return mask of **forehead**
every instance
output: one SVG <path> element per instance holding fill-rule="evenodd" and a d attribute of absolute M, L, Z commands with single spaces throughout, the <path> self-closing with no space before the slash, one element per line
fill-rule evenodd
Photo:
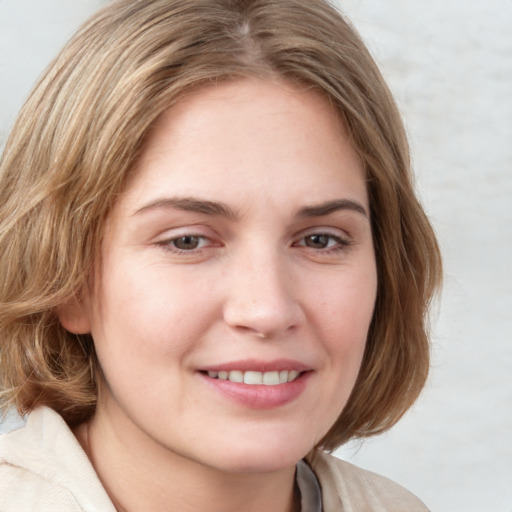
<path fill-rule="evenodd" d="M 274 196 L 282 197 L 292 194 L 325 195 L 327 189 L 333 188 L 332 194 L 338 196 L 341 190 L 335 185 L 342 185 L 352 194 L 366 196 L 366 185 L 360 160 L 348 140 L 344 126 L 331 103 L 323 95 L 288 82 L 246 79 L 202 88 L 184 97 L 159 118 L 150 131 L 124 196 L 131 203 L 152 195 L 166 194 L 220 196 L 237 190 L 240 198 L 259 192 L 270 199 Z M 312 201 L 325 200 L 325 197 L 311 197 Z"/>

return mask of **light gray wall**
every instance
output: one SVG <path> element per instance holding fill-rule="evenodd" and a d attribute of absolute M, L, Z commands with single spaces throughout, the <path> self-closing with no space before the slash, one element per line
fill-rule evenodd
<path fill-rule="evenodd" d="M 102 5 L 106 4 L 106 0 L 0 0 L 0 148 L 4 145 L 6 137 L 17 113 L 33 84 L 57 52 L 83 21 Z"/>
<path fill-rule="evenodd" d="M 445 261 L 446 280 L 438 317 L 434 323 L 433 366 L 427 389 L 415 407 L 389 434 L 365 444 L 359 452 L 345 449 L 341 452 L 357 463 L 389 475 L 415 491 L 436 511 L 479 511 L 510 512 L 512 508 L 512 126 L 512 1 L 506 0 L 339 0 L 372 49 L 398 99 L 409 130 L 420 191 L 440 238 Z"/>
<path fill-rule="evenodd" d="M 439 235 L 445 259 L 446 284 L 433 325 L 433 368 L 428 386 L 417 404 L 392 431 L 374 440 L 348 446 L 338 452 L 340 456 L 399 481 L 422 497 L 435 512 L 512 512 L 512 263 L 512 31 L 512 0 L 338 0 L 338 4 L 347 13 L 367 41 L 397 97 L 410 132 L 419 190 Z M 33 81 L 83 18 L 104 2 L 100 0 L 0 0 L 0 146 Z"/>

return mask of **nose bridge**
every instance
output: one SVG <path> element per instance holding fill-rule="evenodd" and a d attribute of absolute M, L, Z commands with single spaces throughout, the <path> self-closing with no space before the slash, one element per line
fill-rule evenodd
<path fill-rule="evenodd" d="M 286 255 L 276 247 L 272 247 L 267 244 L 251 244 L 248 250 L 241 252 L 236 259 L 229 272 L 229 290 L 224 314 L 226 323 L 232 327 L 240 329 L 263 336 L 269 336 L 280 332 L 284 332 L 296 326 L 300 320 L 300 306 L 294 293 L 293 280 Z"/>

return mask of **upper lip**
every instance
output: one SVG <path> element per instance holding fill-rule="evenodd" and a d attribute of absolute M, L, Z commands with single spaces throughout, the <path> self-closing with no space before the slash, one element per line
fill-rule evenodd
<path fill-rule="evenodd" d="M 245 360 L 232 361 L 224 363 L 211 365 L 199 368 L 199 371 L 237 371 L 250 371 L 267 372 L 288 370 L 289 371 L 295 370 L 301 372 L 312 370 L 311 366 L 295 360 L 287 359 L 278 359 L 270 361 L 266 361 L 251 359 L 247 359 Z"/>

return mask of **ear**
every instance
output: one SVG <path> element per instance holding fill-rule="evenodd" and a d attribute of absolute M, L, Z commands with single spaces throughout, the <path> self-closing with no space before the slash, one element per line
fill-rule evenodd
<path fill-rule="evenodd" d="M 87 306 L 80 300 L 75 298 L 67 302 L 56 307 L 55 312 L 62 326 L 68 331 L 74 334 L 86 334 L 90 333 L 91 329 L 90 315 Z"/>

